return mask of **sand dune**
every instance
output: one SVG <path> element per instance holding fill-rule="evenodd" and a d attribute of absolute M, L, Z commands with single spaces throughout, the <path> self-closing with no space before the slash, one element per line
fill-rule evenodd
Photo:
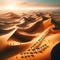
<path fill-rule="evenodd" d="M 28 12 L 30 13 L 26 13 L 23 15 L 19 15 L 15 13 L 10 12 L 0 15 L 0 47 L 1 45 L 0 50 L 0 60 L 14 60 L 12 59 L 17 60 L 31 60 L 29 59 L 34 60 L 51 60 L 51 51 L 56 44 L 60 42 L 60 19 L 59 15 L 60 16 L 59 12 L 41 12 L 39 11 L 37 12 L 32 13 Z"/>

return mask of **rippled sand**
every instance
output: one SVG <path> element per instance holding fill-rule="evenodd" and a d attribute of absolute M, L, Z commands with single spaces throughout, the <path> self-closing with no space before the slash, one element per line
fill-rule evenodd
<path fill-rule="evenodd" d="M 58 43 L 60 42 L 60 25 L 56 26 L 54 23 L 53 24 L 51 20 L 53 19 L 60 20 L 60 12 L 43 12 L 45 13 L 41 12 L 32 12 L 31 14 L 27 13 L 29 14 L 25 13 L 25 14 L 23 13 L 19 15 L 11 12 L 7 12 L 9 13 L 1 14 L 0 17 L 0 60 L 14 60 L 12 59 L 17 60 L 31 60 L 29 59 L 34 60 L 51 60 L 51 51 L 54 46 Z M 55 28 L 55 30 L 52 29 Z M 58 22 L 60 22 L 59 20 Z"/>

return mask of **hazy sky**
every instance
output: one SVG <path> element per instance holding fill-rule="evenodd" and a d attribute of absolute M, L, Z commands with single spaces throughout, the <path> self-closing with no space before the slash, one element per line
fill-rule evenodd
<path fill-rule="evenodd" d="M 54 3 L 58 3 L 56 4 L 60 3 L 60 0 L 21 0 L 24 1 L 35 2 L 46 3 L 51 3 L 49 4 Z M 5 0 L 0 0 L 0 2 L 4 2 Z M 22 1 L 20 0 L 15 0 L 17 1 Z M 11 0 L 11 1 L 15 1 L 13 0 Z M 7 0 L 8 2 L 9 0 Z"/>
<path fill-rule="evenodd" d="M 2 3 L 6 1 L 9 3 L 8 1 L 12 1 L 10 2 L 14 1 L 21 2 L 21 1 L 25 2 L 29 2 L 34 4 L 35 3 L 39 3 L 45 5 L 43 4 L 50 5 L 60 6 L 60 0 L 0 0 L 0 3 Z"/>
<path fill-rule="evenodd" d="M 45 3 L 60 3 L 60 0 L 26 0 L 29 1 L 38 2 L 42 3 L 40 2 Z"/>
<path fill-rule="evenodd" d="M 39 3 L 50 5 L 52 5 L 50 4 L 57 6 L 55 5 L 60 6 L 60 0 L 27 0 L 27 1 Z"/>

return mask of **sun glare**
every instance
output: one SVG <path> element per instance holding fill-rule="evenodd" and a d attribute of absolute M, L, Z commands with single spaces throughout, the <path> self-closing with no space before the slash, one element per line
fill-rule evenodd
<path fill-rule="evenodd" d="M 60 9 L 59 7 L 43 7 L 39 6 L 41 7 L 37 7 L 33 6 L 35 7 L 31 6 L 28 6 L 18 5 L 14 2 L 8 4 L 7 2 L 6 5 L 0 7 L 0 10 L 4 10 L 11 11 L 25 11 L 36 10 L 40 10 L 44 11 L 45 10 L 49 10 Z"/>
<path fill-rule="evenodd" d="M 6 9 L 10 10 L 14 10 L 17 9 L 16 5 L 12 4 L 8 4 L 6 7 Z"/>

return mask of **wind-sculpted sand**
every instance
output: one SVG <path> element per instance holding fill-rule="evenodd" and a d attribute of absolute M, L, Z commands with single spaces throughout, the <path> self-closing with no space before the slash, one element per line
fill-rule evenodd
<path fill-rule="evenodd" d="M 48 13 L 44 13 L 36 12 L 34 16 L 33 12 L 32 15 L 29 15 L 29 12 L 27 17 L 27 15 L 23 16 L 20 16 L 14 13 L 8 12 L 10 13 L 7 13 L 0 15 L 0 60 L 14 60 L 12 59 L 17 60 L 31 60 L 29 59 L 34 60 L 51 60 L 51 51 L 56 44 L 60 42 L 60 27 L 59 29 L 60 25 L 59 25 L 60 23 L 60 17 L 57 16 L 60 16 L 60 14 L 57 13 L 57 15 L 54 14 L 57 12 Z M 55 21 L 57 20 L 59 20 L 59 21 Z M 55 19 L 56 17 L 56 20 Z"/>

